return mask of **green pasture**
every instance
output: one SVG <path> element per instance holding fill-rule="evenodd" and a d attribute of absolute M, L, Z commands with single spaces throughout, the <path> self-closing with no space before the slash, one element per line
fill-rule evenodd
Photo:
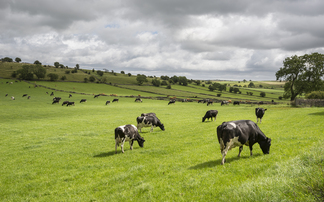
<path fill-rule="evenodd" d="M 229 151 L 224 165 L 221 165 L 221 156 L 215 128 L 225 121 L 244 119 L 256 120 L 254 113 L 256 105 L 224 106 L 217 104 L 207 106 L 203 104 L 178 102 L 169 106 L 167 101 L 144 99 L 142 103 L 135 103 L 133 98 L 120 97 L 118 102 L 105 106 L 105 100 L 112 100 L 111 96 L 102 96 L 95 98 L 91 95 L 73 94 L 73 98 L 68 98 L 68 92 L 55 91 L 55 96 L 62 97 L 62 101 L 76 101 L 76 105 L 67 107 L 60 104 L 52 104 L 52 96 L 45 93 L 52 91 L 41 87 L 36 88 L 25 82 L 15 82 L 9 86 L 6 79 L 0 79 L 0 134 L 1 138 L 0 145 L 0 201 L 316 201 L 323 199 L 324 177 L 323 169 L 324 163 L 323 148 L 324 132 L 324 108 L 293 108 L 287 105 L 263 105 L 267 110 L 262 122 L 259 126 L 266 136 L 273 140 L 269 155 L 264 155 L 257 143 L 253 148 L 253 157 L 249 156 L 249 148 L 245 146 L 240 158 L 237 157 L 238 147 Z M 144 112 L 155 112 L 165 127 L 165 132 L 156 127 L 151 134 L 148 128 L 143 128 L 141 135 L 146 140 L 142 149 L 135 141 L 133 152 L 129 148 L 129 144 L 125 142 L 125 153 L 121 153 L 119 146 L 115 155 L 114 128 L 127 124 L 136 124 L 136 117 Z M 137 91 L 120 92 L 109 85 L 103 85 L 108 91 L 104 91 L 99 84 L 59 83 L 43 82 L 42 84 L 63 89 L 89 93 L 137 94 Z M 208 121 L 201 123 L 206 110 L 217 109 L 219 113 L 216 122 Z M 79 103 L 79 99 L 88 99 L 86 103 Z M 26 93 L 31 99 L 21 96 Z M 16 100 L 11 100 L 10 96 L 15 96 Z"/>

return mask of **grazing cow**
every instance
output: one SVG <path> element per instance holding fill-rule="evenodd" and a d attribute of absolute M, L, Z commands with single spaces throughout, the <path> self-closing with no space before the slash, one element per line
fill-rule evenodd
<path fill-rule="evenodd" d="M 7 97 L 9 95 L 7 94 L 4 96 Z"/>
<path fill-rule="evenodd" d="M 142 118 L 144 116 L 152 116 L 156 117 L 156 114 L 152 112 L 150 113 L 143 113 L 141 114 Z"/>
<path fill-rule="evenodd" d="M 65 101 L 62 103 L 62 107 L 63 106 L 69 103 L 69 101 Z"/>
<path fill-rule="evenodd" d="M 81 98 L 80 103 L 84 102 L 88 102 L 87 101 L 86 99 L 82 99 Z"/>
<path fill-rule="evenodd" d="M 207 106 L 212 105 L 213 105 L 213 101 L 211 100 L 207 102 Z"/>
<path fill-rule="evenodd" d="M 204 103 L 204 100 L 198 100 L 198 103 Z"/>
<path fill-rule="evenodd" d="M 94 98 L 97 98 L 101 95 L 99 93 L 98 95 L 94 95 Z"/>
<path fill-rule="evenodd" d="M 188 100 L 186 99 L 182 99 L 182 102 L 188 102 Z"/>
<path fill-rule="evenodd" d="M 23 97 L 24 97 L 28 95 L 29 94 L 23 94 L 22 98 Z"/>
<path fill-rule="evenodd" d="M 54 92 L 53 91 L 50 95 L 50 96 L 54 96 Z"/>
<path fill-rule="evenodd" d="M 176 100 L 170 100 L 168 104 L 168 105 L 173 104 L 175 104 Z"/>
<path fill-rule="evenodd" d="M 221 106 L 226 104 L 227 106 L 229 102 L 227 101 L 222 101 L 221 104 Z"/>
<path fill-rule="evenodd" d="M 31 97 L 32 96 L 28 96 L 27 99 L 30 99 Z"/>
<path fill-rule="evenodd" d="M 110 104 L 110 103 L 109 99 L 107 102 L 106 100 L 106 105 Z"/>
<path fill-rule="evenodd" d="M 53 100 L 52 104 L 59 103 L 60 100 Z"/>
<path fill-rule="evenodd" d="M 237 105 L 235 104 L 240 105 L 240 102 L 239 101 L 235 101 L 234 100 L 233 105 Z"/>
<path fill-rule="evenodd" d="M 159 126 L 161 130 L 165 131 L 165 130 L 164 126 L 156 116 L 140 116 L 142 117 L 137 117 L 137 127 L 140 131 L 141 133 L 141 128 L 146 127 L 151 127 L 150 132 L 152 132 L 154 127 Z"/>
<path fill-rule="evenodd" d="M 264 116 L 265 112 L 267 109 L 261 108 L 255 108 L 255 112 L 257 119 L 257 124 L 259 119 L 260 119 L 260 124 L 263 116 Z"/>
<path fill-rule="evenodd" d="M 135 102 L 142 102 L 142 99 L 141 98 L 137 98 L 136 97 Z"/>
<path fill-rule="evenodd" d="M 75 103 L 73 102 L 68 102 L 66 105 L 66 106 L 73 105 L 74 107 Z"/>
<path fill-rule="evenodd" d="M 217 110 L 208 110 L 205 115 L 206 116 L 202 117 L 202 122 L 204 122 L 207 118 L 209 120 L 211 117 L 211 122 L 214 116 L 214 121 L 216 121 L 216 119 L 218 112 Z"/>
<path fill-rule="evenodd" d="M 133 150 L 133 142 L 136 140 L 141 148 L 142 147 L 145 145 L 143 145 L 145 141 L 139 134 L 137 129 L 134 125 L 128 124 L 129 125 L 120 126 L 116 128 L 115 129 L 115 143 L 116 141 L 115 148 L 115 153 L 117 153 L 117 145 L 118 147 L 120 143 L 121 145 L 121 149 L 123 154 L 124 153 L 124 149 L 123 148 L 125 141 L 129 141 L 130 145 L 130 149 Z"/>
<path fill-rule="evenodd" d="M 56 100 L 60 101 L 61 99 L 61 97 L 55 97 L 54 96 L 53 101 Z"/>
<path fill-rule="evenodd" d="M 13 97 L 12 95 L 11 100 L 15 100 L 14 95 Z"/>
<path fill-rule="evenodd" d="M 69 98 L 73 97 L 72 96 L 72 94 L 69 94 Z"/>
<path fill-rule="evenodd" d="M 235 147 L 239 146 L 239 151 L 238 158 L 243 150 L 243 145 L 249 146 L 250 150 L 250 154 L 252 157 L 252 148 L 255 143 L 259 143 L 260 147 L 264 154 L 269 154 L 271 143 L 271 139 L 265 136 L 264 134 L 257 125 L 257 124 L 252 121 L 248 120 L 238 120 L 236 121 L 224 122 L 217 127 L 217 135 L 222 155 L 222 160 L 221 164 L 223 165 L 225 162 L 225 158 L 228 151 Z"/>
<path fill-rule="evenodd" d="M 118 102 L 120 100 L 118 99 L 113 99 L 112 103 L 113 102 Z"/>

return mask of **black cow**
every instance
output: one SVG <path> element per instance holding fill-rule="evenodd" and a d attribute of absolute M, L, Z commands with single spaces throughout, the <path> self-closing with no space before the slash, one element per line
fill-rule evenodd
<path fill-rule="evenodd" d="M 264 134 L 257 125 L 257 124 L 250 120 L 238 120 L 236 121 L 224 122 L 217 127 L 217 135 L 222 155 L 222 160 L 221 164 L 223 165 L 225 162 L 225 158 L 228 151 L 233 148 L 239 146 L 239 152 L 238 157 L 240 157 L 241 152 L 243 149 L 243 145 L 249 146 L 250 150 L 250 154 L 252 157 L 252 148 L 255 143 L 259 143 L 260 147 L 264 154 L 269 154 L 271 143 L 271 139 L 265 136 Z"/>
<path fill-rule="evenodd" d="M 168 105 L 173 104 L 175 104 L 176 100 L 170 100 L 168 104 Z"/>
<path fill-rule="evenodd" d="M 60 101 L 61 99 L 61 97 L 55 97 L 54 96 L 53 101 L 56 100 Z"/>
<path fill-rule="evenodd" d="M 4 96 L 7 97 L 9 95 L 7 94 Z"/>
<path fill-rule="evenodd" d="M 106 105 L 110 104 L 110 103 L 109 99 L 107 102 L 106 100 Z"/>
<path fill-rule="evenodd" d="M 142 102 L 142 99 L 141 98 L 137 98 L 136 97 L 135 102 Z"/>
<path fill-rule="evenodd" d="M 24 97 L 28 95 L 29 94 L 23 94 L 22 98 L 23 97 Z"/>
<path fill-rule="evenodd" d="M 74 107 L 75 103 L 73 102 L 68 102 L 66 105 L 66 106 L 73 105 Z"/>
<path fill-rule="evenodd" d="M 237 105 L 235 104 L 240 105 L 240 102 L 239 101 L 235 101 L 234 100 L 233 105 Z"/>
<path fill-rule="evenodd" d="M 53 91 L 50 95 L 50 96 L 54 96 L 54 92 Z"/>
<path fill-rule="evenodd" d="M 205 115 L 206 116 L 202 117 L 202 122 L 204 122 L 207 118 L 209 120 L 211 117 L 211 122 L 213 117 L 214 117 L 214 121 L 216 121 L 216 119 L 218 112 L 217 110 L 208 110 Z"/>
<path fill-rule="evenodd" d="M 131 151 L 133 148 L 133 143 L 135 139 L 138 143 L 140 147 L 141 147 L 145 146 L 143 145 L 145 141 L 139 134 L 137 128 L 133 125 L 127 124 L 129 125 L 120 126 L 116 128 L 115 129 L 115 143 L 116 141 L 115 148 L 115 153 L 117 153 L 117 145 L 118 147 L 121 142 L 121 147 L 122 153 L 124 153 L 124 149 L 123 148 L 125 141 L 129 141 Z"/>
<path fill-rule="evenodd" d="M 198 103 L 203 103 L 205 101 L 203 100 L 198 100 Z"/>
<path fill-rule="evenodd" d="M 60 100 L 53 100 L 52 104 L 59 103 Z"/>
<path fill-rule="evenodd" d="M 69 94 L 69 98 L 73 97 L 72 96 L 72 94 Z"/>
<path fill-rule="evenodd" d="M 227 101 L 222 101 L 221 104 L 221 106 L 226 104 L 227 106 L 229 102 Z"/>
<path fill-rule="evenodd" d="M 141 114 L 142 118 L 144 116 L 152 116 L 156 117 L 156 114 L 152 112 L 150 113 L 143 113 Z"/>
<path fill-rule="evenodd" d="M 146 127 L 151 127 L 150 132 L 152 132 L 154 127 L 159 126 L 161 130 L 165 131 L 164 125 L 161 122 L 156 116 L 140 116 L 142 117 L 137 117 L 137 127 L 140 131 L 141 133 L 141 128 Z"/>
<path fill-rule="evenodd" d="M 255 108 L 255 112 L 257 119 L 257 124 L 259 119 L 260 119 L 260 124 L 263 116 L 264 116 L 265 112 L 267 109 L 261 108 Z"/>
<path fill-rule="evenodd" d="M 62 106 L 68 104 L 70 102 L 68 101 L 64 101 L 62 104 Z"/>
<path fill-rule="evenodd" d="M 80 103 L 84 102 L 88 102 L 87 101 L 86 99 L 82 99 L 81 98 Z"/>
<path fill-rule="evenodd" d="M 112 103 L 113 102 L 118 102 L 120 100 L 118 99 L 113 99 Z"/>
<path fill-rule="evenodd" d="M 97 98 L 101 95 L 99 93 L 98 95 L 94 95 L 94 98 Z"/>
<path fill-rule="evenodd" d="M 28 96 L 27 99 L 30 99 L 31 97 L 32 96 Z"/>
<path fill-rule="evenodd" d="M 207 106 L 212 105 L 213 105 L 213 101 L 211 100 L 207 102 Z"/>

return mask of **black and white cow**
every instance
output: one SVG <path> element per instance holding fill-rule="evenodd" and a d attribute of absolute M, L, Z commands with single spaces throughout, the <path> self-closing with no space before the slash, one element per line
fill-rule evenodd
<path fill-rule="evenodd" d="M 23 97 L 24 97 L 28 95 L 29 94 L 23 94 L 22 98 Z"/>
<path fill-rule="evenodd" d="M 136 97 L 135 102 L 142 102 L 142 99 L 141 98 L 137 98 Z"/>
<path fill-rule="evenodd" d="M 62 107 L 63 106 L 69 103 L 69 101 L 65 101 L 62 103 Z"/>
<path fill-rule="evenodd" d="M 87 101 L 86 99 L 82 99 L 81 98 L 80 103 L 84 102 L 88 102 Z"/>
<path fill-rule="evenodd" d="M 207 103 L 207 106 L 212 105 L 213 105 L 213 101 L 211 100 L 210 99 Z"/>
<path fill-rule="evenodd" d="M 204 103 L 204 100 L 198 100 L 198 103 Z"/>
<path fill-rule="evenodd" d="M 211 117 L 211 122 L 214 116 L 214 121 L 216 121 L 216 119 L 218 112 L 217 110 L 208 110 L 205 115 L 206 116 L 202 117 L 202 122 L 204 122 L 207 118 L 209 120 Z"/>
<path fill-rule="evenodd" d="M 170 100 L 168 104 L 168 105 L 173 104 L 175 104 L 176 100 Z"/>
<path fill-rule="evenodd" d="M 72 96 L 72 94 L 69 94 L 69 98 L 73 97 Z"/>
<path fill-rule="evenodd" d="M 118 99 L 113 99 L 112 103 L 113 102 L 118 102 L 120 100 Z"/>
<path fill-rule="evenodd" d="M 27 99 L 30 99 L 31 97 L 32 96 L 28 96 Z"/>
<path fill-rule="evenodd" d="M 12 95 L 11 100 L 15 100 L 15 97 L 13 96 Z"/>
<path fill-rule="evenodd" d="M 61 99 L 61 97 L 55 97 L 54 96 L 53 101 L 56 100 L 60 101 Z"/>
<path fill-rule="evenodd" d="M 229 102 L 227 101 L 222 101 L 221 104 L 221 106 L 226 104 L 227 106 Z"/>
<path fill-rule="evenodd" d="M 110 103 L 109 99 L 107 102 L 106 100 L 106 105 L 110 104 Z"/>
<path fill-rule="evenodd" d="M 261 108 L 255 108 L 255 112 L 257 119 L 257 124 L 260 118 L 260 124 L 263 116 L 264 116 L 265 112 L 267 109 Z"/>
<path fill-rule="evenodd" d="M 74 107 L 75 103 L 73 102 L 68 102 L 66 105 L 66 106 L 73 105 Z"/>
<path fill-rule="evenodd" d="M 97 98 L 101 95 L 99 93 L 98 95 L 94 95 L 94 98 Z"/>
<path fill-rule="evenodd" d="M 152 116 L 156 117 L 156 114 L 152 112 L 150 113 L 142 113 L 141 116 Z"/>
<path fill-rule="evenodd" d="M 160 127 L 161 130 L 165 131 L 164 125 L 161 122 L 156 116 L 140 116 L 142 117 L 137 117 L 137 127 L 140 131 L 141 133 L 141 129 L 144 127 L 151 127 L 150 132 L 153 132 L 153 128 L 157 126 Z"/>
<path fill-rule="evenodd" d="M 53 100 L 52 104 L 59 103 L 60 100 L 55 100 L 57 99 Z"/>
<path fill-rule="evenodd" d="M 131 151 L 133 148 L 133 142 L 136 141 L 137 141 L 140 147 L 143 147 L 144 145 L 145 140 L 139 134 L 137 128 L 133 125 L 129 124 L 127 125 L 120 126 L 116 128 L 115 129 L 115 153 L 117 153 L 117 145 L 118 147 L 120 143 L 121 145 L 121 149 L 123 154 L 124 153 L 124 149 L 123 148 L 125 141 L 129 141 Z"/>
<path fill-rule="evenodd" d="M 235 101 L 234 100 L 233 105 L 240 105 L 240 102 L 239 101 Z"/>
<path fill-rule="evenodd" d="M 259 143 L 260 147 L 264 154 L 269 154 L 271 143 L 271 139 L 265 136 L 263 132 L 260 129 L 257 124 L 250 120 L 238 120 L 236 121 L 224 122 L 217 127 L 217 135 L 222 155 L 222 160 L 221 164 L 223 165 L 225 162 L 225 158 L 228 151 L 235 147 L 239 146 L 239 151 L 238 158 L 243 150 L 243 145 L 249 146 L 250 150 L 250 154 L 252 157 L 252 148 L 255 143 Z"/>

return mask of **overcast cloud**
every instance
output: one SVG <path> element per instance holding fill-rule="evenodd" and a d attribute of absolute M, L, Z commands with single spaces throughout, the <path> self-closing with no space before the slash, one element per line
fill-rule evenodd
<path fill-rule="evenodd" d="M 144 74 L 150 76 L 172 75 L 185 76 L 189 79 L 262 80 L 275 80 L 275 73 L 281 67 L 284 59 L 293 55 L 301 55 L 314 52 L 324 53 L 324 1 L 320 0 L 179 0 L 121 0 L 117 1 L 93 0 L 0 0 L 0 57 L 22 58 L 22 62 L 28 62 L 33 63 L 36 59 L 43 63 L 53 65 L 55 61 L 73 68 L 78 63 L 80 68 L 101 70 L 106 69 L 118 72 L 123 71 L 134 74 Z"/>

